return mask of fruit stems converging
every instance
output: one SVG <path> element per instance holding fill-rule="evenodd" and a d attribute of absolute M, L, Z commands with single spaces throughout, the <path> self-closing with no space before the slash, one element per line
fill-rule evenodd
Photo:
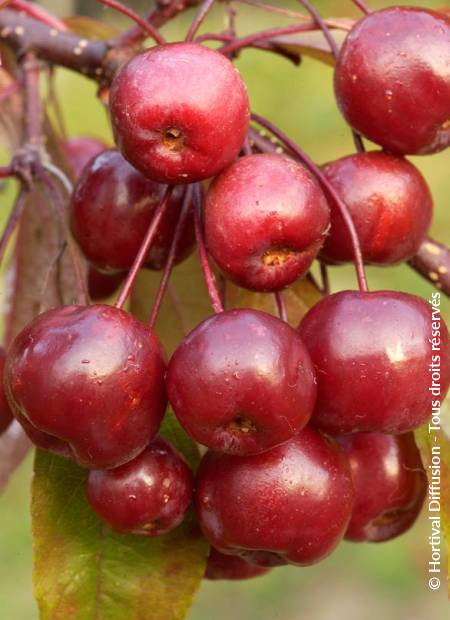
<path fill-rule="evenodd" d="M 204 238 L 201 208 L 201 204 L 202 200 L 201 195 L 201 186 L 196 183 L 194 190 L 194 213 L 195 233 L 197 242 L 201 265 L 205 282 L 207 287 L 213 309 L 216 314 L 224 311 L 224 307 L 216 285 L 214 276 L 209 261 Z"/>
<path fill-rule="evenodd" d="M 363 292 L 368 292 L 368 287 L 361 247 L 354 223 L 347 206 L 341 199 L 339 195 L 322 171 L 302 149 L 282 131 L 269 121 L 258 114 L 252 113 L 252 119 L 269 131 L 281 141 L 311 172 L 318 180 L 326 191 L 336 203 L 345 222 L 351 239 L 354 253 L 354 258 L 359 288 Z"/>
<path fill-rule="evenodd" d="M 158 227 L 167 207 L 173 191 L 173 186 L 168 186 L 163 197 L 154 212 L 154 214 L 145 237 L 137 254 L 133 264 L 123 285 L 118 298 L 115 304 L 116 308 L 121 309 L 127 300 L 139 271 L 145 261 L 146 257 L 158 231 Z"/>
<path fill-rule="evenodd" d="M 99 2 L 119 12 L 133 20 L 140 28 L 158 44 L 164 44 L 165 40 L 158 30 L 154 27 L 152 23 L 139 16 L 136 12 L 116 0 L 96 0 Z"/>
<path fill-rule="evenodd" d="M 199 10 L 196 15 L 189 29 L 185 39 L 186 42 L 192 42 L 195 36 L 202 24 L 204 20 L 214 4 L 215 0 L 205 0 L 201 5 Z"/>
<path fill-rule="evenodd" d="M 281 291 L 276 291 L 274 294 L 275 299 L 279 316 L 279 318 L 283 321 L 288 322 L 288 318 L 287 309 L 286 305 L 285 300 Z"/>
<path fill-rule="evenodd" d="M 149 326 L 153 329 L 157 319 L 160 309 L 167 287 L 175 262 L 179 244 L 192 203 L 192 196 L 193 190 L 192 186 L 188 186 L 186 189 L 181 209 L 170 247 L 169 252 L 161 278 L 160 284 L 154 302 L 149 321 Z"/>

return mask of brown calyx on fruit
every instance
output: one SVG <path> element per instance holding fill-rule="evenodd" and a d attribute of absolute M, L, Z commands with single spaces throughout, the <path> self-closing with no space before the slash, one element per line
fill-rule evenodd
<path fill-rule="evenodd" d="M 248 433 L 253 432 L 257 430 L 255 424 L 248 417 L 244 416 L 238 416 L 228 424 L 226 428 L 229 431 L 244 433 Z"/>
<path fill-rule="evenodd" d="M 177 152 L 181 151 L 184 145 L 184 136 L 183 132 L 179 129 L 175 127 L 172 127 L 165 130 L 163 134 L 163 143 L 170 151 Z"/>
<path fill-rule="evenodd" d="M 297 253 L 293 250 L 288 248 L 273 248 L 266 251 L 262 256 L 262 261 L 264 265 L 271 267 L 281 266 L 293 257 Z"/>

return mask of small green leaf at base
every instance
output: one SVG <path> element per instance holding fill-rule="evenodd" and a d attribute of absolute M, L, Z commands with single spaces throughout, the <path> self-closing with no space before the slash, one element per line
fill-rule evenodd
<path fill-rule="evenodd" d="M 182 620 L 191 605 L 204 573 L 208 551 L 208 546 L 202 537 L 191 513 L 180 527 L 165 536 L 152 538 L 115 533 L 100 522 L 85 499 L 84 483 L 87 473 L 72 462 L 39 450 L 36 454 L 32 494 L 32 510 L 34 545 L 34 582 L 41 620 Z M 199 453 L 187 437 L 183 438 L 174 417 L 170 414 L 164 422 L 164 433 L 190 461 L 193 468 L 197 463 Z"/>

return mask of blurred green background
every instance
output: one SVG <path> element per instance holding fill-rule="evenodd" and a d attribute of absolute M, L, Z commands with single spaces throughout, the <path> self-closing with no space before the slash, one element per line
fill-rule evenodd
<path fill-rule="evenodd" d="M 281 568 L 258 580 L 238 583 L 203 583 L 188 620 L 312 620 L 376 620 L 383 618 L 405 620 L 446 619 L 450 618 L 450 607 L 443 582 L 440 592 L 430 592 L 427 585 L 427 564 L 429 557 L 427 521 L 424 516 L 412 531 L 399 540 L 379 545 L 355 545 L 344 543 L 333 556 L 318 566 L 305 569 Z M 274 121 L 302 145 L 319 164 L 350 153 L 353 147 L 349 131 L 339 114 L 333 96 L 331 68 L 306 58 L 298 69 L 284 59 L 259 51 L 245 51 L 237 63 L 248 86 L 253 109 Z M 32 459 L 31 455 L 16 473 L 7 491 L 0 499 L 0 620 L 37 620 L 37 613 L 32 596 L 31 575 L 31 546 L 29 508 L 29 489 Z M 57 83 L 69 135 L 87 134 L 111 139 L 107 117 L 103 107 L 95 98 L 96 86 L 84 78 L 65 71 L 58 71 Z M 436 210 L 432 233 L 438 239 L 450 244 L 450 150 L 432 157 L 412 159 L 427 179 L 434 196 Z M 432 288 L 405 265 L 388 269 L 368 269 L 371 288 L 393 288 L 428 297 Z M 288 22 L 271 14 L 236 3 L 239 14 L 237 31 L 241 34 Z M 358 12 L 349 0 L 316 0 L 315 4 L 326 16 L 357 16 Z M 352 268 L 333 268 L 331 275 L 333 290 L 356 286 Z M 95 9 L 102 19 L 123 28 L 127 25 L 110 10 L 98 9 L 96 2 L 80 2 L 85 11 Z M 181 38 L 190 21 L 186 14 L 163 30 L 172 41 Z M 223 29 L 223 8 L 218 4 L 205 28 L 210 31 Z M 48 0 L 41 3 L 57 14 L 62 15 L 77 3 Z M 5 219 L 14 189 L 8 186 L 1 194 L 2 209 L 0 218 Z M 411 1 L 397 3 L 438 9 L 445 1 Z M 276 5 L 298 9 L 299 3 L 287 0 L 272 0 Z M 387 7 L 391 2 L 368 0 L 372 8 Z M 128 5 L 144 10 L 151 3 L 128 1 Z M 446 300 L 443 306 L 444 315 L 450 319 L 450 303 Z"/>

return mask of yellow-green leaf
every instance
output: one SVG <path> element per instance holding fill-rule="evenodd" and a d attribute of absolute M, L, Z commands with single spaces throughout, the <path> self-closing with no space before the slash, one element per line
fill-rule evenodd
<path fill-rule="evenodd" d="M 35 561 L 34 566 L 34 582 L 41 620 L 181 620 L 189 609 L 204 572 L 208 547 L 200 534 L 192 513 L 179 528 L 164 536 L 155 538 L 117 534 L 100 522 L 86 501 L 84 490 L 86 472 L 71 462 L 42 451 L 37 451 L 32 491 L 33 497 L 32 511 Z M 165 421 L 163 432 L 185 455 L 195 468 L 198 460 L 198 453 L 193 445 L 181 431 L 174 417 L 169 415 Z"/>

